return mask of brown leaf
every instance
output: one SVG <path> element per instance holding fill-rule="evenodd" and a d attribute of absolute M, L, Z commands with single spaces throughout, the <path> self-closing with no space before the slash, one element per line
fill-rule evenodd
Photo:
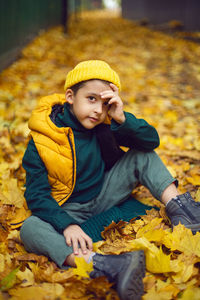
<path fill-rule="evenodd" d="M 21 255 L 20 255 L 17 253 L 15 253 L 14 256 L 16 260 L 20 262 L 25 261 L 32 261 L 36 262 L 40 265 L 41 265 L 47 262 L 48 260 L 48 258 L 42 255 L 37 255 L 33 253 L 28 253 Z"/>

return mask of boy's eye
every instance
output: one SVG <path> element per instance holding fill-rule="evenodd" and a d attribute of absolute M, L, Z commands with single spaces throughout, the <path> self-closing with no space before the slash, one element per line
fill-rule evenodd
<path fill-rule="evenodd" d="M 91 101 L 95 101 L 97 99 L 93 96 L 90 96 L 87 98 Z"/>

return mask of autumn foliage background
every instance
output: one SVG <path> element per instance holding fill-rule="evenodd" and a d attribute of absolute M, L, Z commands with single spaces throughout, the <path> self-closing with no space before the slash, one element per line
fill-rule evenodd
<path fill-rule="evenodd" d="M 122 84 L 121 96 L 125 104 L 125 109 L 146 120 L 158 130 L 161 140 L 161 144 L 157 151 L 173 175 L 178 178 L 181 192 L 190 191 L 196 201 L 200 201 L 200 69 L 200 44 L 189 40 L 188 37 L 200 37 L 200 33 L 190 34 L 174 30 L 176 22 L 169 23 L 167 33 L 152 29 L 104 12 L 83 13 L 77 18 L 71 18 L 67 35 L 60 26 L 42 33 L 23 50 L 20 58 L 0 74 L 0 221 L 0 276 L 1 286 L 0 299 L 85 299 L 118 299 L 117 294 L 105 278 L 90 280 L 87 273 L 92 267 L 81 260 L 77 260 L 78 268 L 65 271 L 58 269 L 55 264 L 45 257 L 27 253 L 21 243 L 18 229 L 11 230 L 9 223 L 14 222 L 27 210 L 23 197 L 25 178 L 25 173 L 21 165 L 23 154 L 25 150 L 29 132 L 27 122 L 37 101 L 41 96 L 55 93 L 63 93 L 63 86 L 67 72 L 80 61 L 90 59 L 101 59 L 106 61 L 119 73 Z M 145 188 L 141 187 L 134 191 L 134 197 L 147 204 L 159 206 L 160 210 L 150 209 L 146 215 L 129 223 L 112 223 L 102 234 L 102 240 L 93 246 L 98 252 L 106 254 L 112 253 L 117 254 L 128 251 L 143 249 L 146 255 L 147 272 L 144 281 L 146 294 L 142 298 L 146 300 L 191 299 L 200 299 L 200 232 L 193 236 L 190 231 L 179 225 L 172 231 L 164 209 L 160 203 L 154 199 Z"/>

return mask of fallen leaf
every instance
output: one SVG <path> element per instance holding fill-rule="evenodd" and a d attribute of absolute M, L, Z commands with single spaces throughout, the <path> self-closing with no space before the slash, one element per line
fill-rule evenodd
<path fill-rule="evenodd" d="M 35 282 L 33 273 L 27 268 L 23 272 L 19 270 L 16 275 L 18 280 L 22 281 L 21 282 L 20 286 L 23 287 L 31 286 L 34 285 Z"/>
<path fill-rule="evenodd" d="M 77 267 L 73 269 L 73 273 L 76 275 L 78 275 L 84 277 L 88 277 L 89 279 L 89 273 L 91 273 L 93 269 L 93 266 L 92 262 L 88 263 L 86 262 L 84 258 L 80 257 L 75 257 L 75 263 Z"/>
<path fill-rule="evenodd" d="M 1 280 L 0 285 L 0 290 L 2 291 L 6 291 L 13 287 L 15 285 L 16 281 L 16 275 L 19 270 L 19 267 L 17 267 L 17 268 L 11 271 L 6 277 Z"/>

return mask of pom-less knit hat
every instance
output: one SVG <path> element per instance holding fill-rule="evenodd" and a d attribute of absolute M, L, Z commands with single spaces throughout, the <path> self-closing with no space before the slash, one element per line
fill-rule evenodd
<path fill-rule="evenodd" d="M 106 62 L 99 60 L 87 60 L 89 61 L 84 61 L 79 63 L 75 68 L 70 71 L 67 75 L 64 87 L 65 92 L 68 88 L 69 88 L 78 83 L 84 81 L 92 79 L 98 79 L 108 81 L 116 85 L 119 89 L 120 91 L 121 87 L 120 80 L 118 75 Z"/>

